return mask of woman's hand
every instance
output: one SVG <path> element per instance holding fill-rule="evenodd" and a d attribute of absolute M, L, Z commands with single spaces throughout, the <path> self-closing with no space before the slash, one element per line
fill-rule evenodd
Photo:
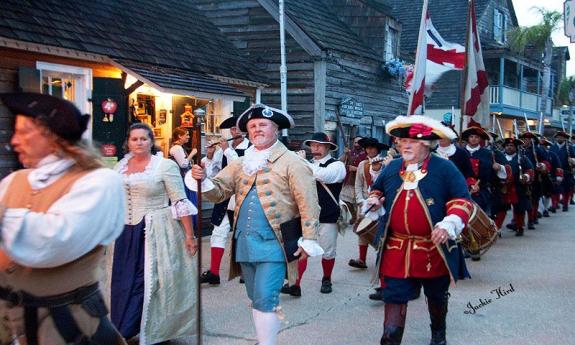
<path fill-rule="evenodd" d="M 186 236 L 185 243 L 186 248 L 188 252 L 191 256 L 195 256 L 198 250 L 198 243 L 196 239 L 195 238 Z"/>

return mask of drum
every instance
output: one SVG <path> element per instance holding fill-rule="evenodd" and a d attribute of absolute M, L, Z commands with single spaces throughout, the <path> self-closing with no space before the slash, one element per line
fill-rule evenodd
<path fill-rule="evenodd" d="M 473 257 L 478 257 L 484 254 L 495 242 L 498 236 L 498 230 L 494 221 L 473 201 L 473 209 L 466 228 L 465 227 L 461 234 L 461 244 L 469 253 Z"/>
<path fill-rule="evenodd" d="M 353 232 L 359 236 L 365 237 L 373 247 L 373 242 L 375 238 L 377 232 L 378 224 L 378 220 L 375 221 L 365 217 L 354 223 L 353 228 Z"/>

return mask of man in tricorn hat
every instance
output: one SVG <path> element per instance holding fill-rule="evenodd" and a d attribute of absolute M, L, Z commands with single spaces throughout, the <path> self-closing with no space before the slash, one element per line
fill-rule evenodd
<path fill-rule="evenodd" d="M 293 118 L 283 111 L 260 104 L 255 104 L 238 117 L 237 126 L 240 131 L 247 132 L 253 146 L 247 149 L 244 156 L 233 161 L 214 178 L 206 179 L 204 169 L 196 164 L 191 169 L 192 178 L 202 181 L 202 192 L 207 199 L 219 203 L 235 194 L 236 202 L 230 273 L 230 279 L 242 274 L 248 295 L 252 303 L 252 312 L 259 345 L 276 345 L 280 322 L 278 316 L 280 291 L 287 271 L 289 285 L 294 284 L 297 277 L 297 258 L 305 259 L 309 256 L 323 255 L 323 250 L 317 242 L 320 212 L 315 180 L 309 164 L 295 153 L 288 150 L 278 139 L 279 130 L 294 127 Z M 292 242 L 296 248 L 290 249 Z"/>
<path fill-rule="evenodd" d="M 489 150 L 484 147 L 480 144 L 488 142 L 490 138 L 486 131 L 480 127 L 473 126 L 468 128 L 461 133 L 462 140 L 467 142 L 465 148 L 469 153 L 475 181 L 470 187 L 473 199 L 487 214 L 491 214 L 492 198 L 491 189 L 496 179 L 505 180 L 507 176 L 506 170 L 504 165 L 497 161 L 497 157 Z"/>
<path fill-rule="evenodd" d="M 344 163 L 332 157 L 330 153 L 337 150 L 338 146 L 331 142 L 330 138 L 325 133 L 319 132 L 313 134 L 311 139 L 304 141 L 304 145 L 309 147 L 313 158 L 310 166 L 311 166 L 316 183 L 319 205 L 321 209 L 319 219 L 320 223 L 318 237 L 318 241 L 324 252 L 321 260 L 323 273 L 322 282 L 320 290 L 321 293 L 332 293 L 332 284 L 331 277 L 335 262 L 338 230 L 337 221 L 340 215 L 339 199 L 346 173 L 346 169 Z M 290 286 L 286 284 L 280 292 L 289 294 L 293 296 L 301 296 L 300 282 L 307 267 L 307 259 L 301 259 L 298 263 L 298 278 L 295 285 Z M 297 153 L 305 160 L 306 152 L 303 150 Z"/>
<path fill-rule="evenodd" d="M 384 157 L 380 156 L 381 152 L 389 148 L 389 146 L 379 142 L 376 138 L 361 138 L 358 143 L 364 150 L 367 156 L 357 167 L 355 182 L 355 191 L 356 201 L 358 208 L 358 217 L 357 221 L 360 221 L 362 217 L 361 212 L 362 207 L 368 197 L 370 188 L 379 175 L 383 166 Z M 358 237 L 359 254 L 358 259 L 350 259 L 348 265 L 355 268 L 367 269 L 366 261 L 369 242 L 365 237 Z"/>
<path fill-rule="evenodd" d="M 235 205 L 235 199 L 232 195 L 232 197 L 220 203 L 215 204 L 212 211 L 211 222 L 214 226 L 210 239 L 210 269 L 202 273 L 200 277 L 200 282 L 212 285 L 216 285 L 220 284 L 220 278 L 219 274 L 221 262 L 223 257 L 228 235 L 230 231 L 233 220 L 233 212 Z M 208 144 L 207 155 L 202 161 L 205 167 L 209 167 L 210 172 L 209 177 L 214 177 L 219 171 L 227 166 L 232 161 L 244 155 L 245 151 L 252 144 L 244 136 L 242 132 L 237 128 L 236 123 L 239 116 L 231 116 L 225 120 L 219 125 L 220 129 L 229 129 L 231 138 L 227 139 L 223 139 L 218 142 L 211 142 Z M 216 146 L 222 150 L 216 151 Z M 228 143 L 229 139 L 231 142 L 231 147 Z"/>
<path fill-rule="evenodd" d="M 431 150 L 441 138 L 453 139 L 456 135 L 440 122 L 424 116 L 414 115 L 410 116 L 400 116 L 386 125 L 387 133 L 398 138 L 401 157 L 390 162 L 372 187 L 371 197 L 366 201 L 377 208 L 383 205 L 386 211 L 380 222 L 378 236 L 382 242 L 378 263 L 378 272 L 385 282 L 383 297 L 385 304 L 384 329 L 380 344 L 385 345 L 401 343 L 405 322 L 408 301 L 415 299 L 422 286 L 426 295 L 431 322 L 431 345 L 445 344 L 449 281 L 469 277 L 460 247 L 455 240 L 467 223 L 473 207 L 464 177 L 451 162 L 431 154 Z"/>
<path fill-rule="evenodd" d="M 16 341 L 22 344 L 62 344 L 79 343 L 107 345 L 124 344 L 123 339 L 107 318 L 107 310 L 98 287 L 105 246 L 113 242 L 122 230 L 124 218 L 124 193 L 121 176 L 104 167 L 98 156 L 83 143 L 81 137 L 87 126 L 91 116 L 82 114 L 72 103 L 52 96 L 32 93 L 0 94 L 1 101 L 15 116 L 15 128 L 11 144 L 19 160 L 26 169 L 14 172 L 0 182 L 0 230 L 2 234 L 0 254 L 0 311 L 2 322 L 10 328 Z"/>
<path fill-rule="evenodd" d="M 553 212 L 558 206 L 560 196 L 564 212 L 568 211 L 568 207 L 572 196 L 572 191 L 574 184 L 573 178 L 574 178 L 573 170 L 575 166 L 575 151 L 573 147 L 569 145 L 568 141 L 570 137 L 570 135 L 563 131 L 558 131 L 555 135 L 555 143 L 551 146 L 550 150 L 558 155 L 563 171 L 563 179 L 558 193 L 555 193 L 552 199 L 552 208 Z"/>
<path fill-rule="evenodd" d="M 513 180 L 507 187 L 506 202 L 508 209 L 511 205 L 513 209 L 513 222 L 510 228 L 516 231 L 516 236 L 524 236 L 525 215 L 531 210 L 531 200 L 529 194 L 530 187 L 534 178 L 534 169 L 529 159 L 520 153 L 519 149 L 523 142 L 522 140 L 510 137 L 504 139 L 505 156 L 507 161 L 511 168 Z M 502 211 L 503 214 L 498 215 L 497 219 L 505 218 L 505 211 Z"/>

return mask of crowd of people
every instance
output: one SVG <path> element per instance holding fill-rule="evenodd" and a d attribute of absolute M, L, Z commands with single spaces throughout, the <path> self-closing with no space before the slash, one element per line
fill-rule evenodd
<path fill-rule="evenodd" d="M 231 248 L 229 278 L 241 277 L 249 300 L 259 345 L 276 345 L 281 316 L 280 293 L 302 297 L 301 281 L 308 264 L 308 257 L 320 256 L 323 275 L 319 292 L 329 295 L 333 290 L 332 274 L 335 266 L 342 205 L 352 211 L 351 223 L 357 231 L 358 256 L 349 259 L 348 266 L 361 270 L 375 264 L 377 289 L 368 298 L 385 302 L 381 344 L 401 344 L 409 301 L 418 298 L 423 287 L 429 313 L 432 345 L 446 344 L 446 319 L 450 284 L 469 276 L 464 259 L 481 260 L 481 251 L 460 241 L 480 208 L 499 232 L 508 212 L 512 210 L 511 222 L 505 226 L 520 236 L 556 211 L 567 212 L 573 201 L 575 154 L 569 133 L 557 131 L 554 143 L 531 131 L 503 139 L 477 126 L 470 126 L 459 134 L 450 125 L 424 116 L 399 116 L 385 126 L 392 141 L 389 146 L 371 137 L 356 137 L 340 158 L 332 155 L 339 148 L 326 133 L 317 132 L 304 141 L 301 152 L 290 151 L 278 138 L 280 130 L 295 127 L 294 118 L 282 111 L 259 103 L 240 114 L 224 121 L 219 128 L 229 130 L 229 139 L 211 138 L 203 150 L 184 151 L 190 135 L 184 128 L 176 128 L 168 159 L 156 150 L 153 130 L 144 123 L 131 124 L 126 137 L 126 153 L 113 170 L 104 168 L 96 152 L 81 138 L 90 120 L 68 101 L 45 95 L 22 93 L 0 95 L 3 104 L 15 114 L 15 131 L 10 143 L 25 169 L 14 172 L 0 182 L 0 287 L 1 343 L 16 340 L 29 344 L 157 344 L 196 332 L 198 284 L 220 285 L 220 268 L 226 247 Z M 197 187 L 205 198 L 213 203 L 209 269 L 200 273 L 197 266 Z M 376 262 L 367 261 L 370 245 L 375 249 Z M 192 162 L 199 151 L 207 152 L 198 165 Z M 370 230 L 360 232 L 367 222 Z"/>

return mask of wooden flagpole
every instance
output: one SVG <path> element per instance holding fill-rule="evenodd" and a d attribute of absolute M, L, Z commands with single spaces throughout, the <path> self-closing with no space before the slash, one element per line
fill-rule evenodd
<path fill-rule="evenodd" d="M 197 207 L 198 211 L 197 216 L 197 243 L 198 247 L 197 256 L 197 288 L 196 311 L 196 330 L 197 344 L 202 345 L 202 300 L 200 276 L 202 267 L 202 203 L 201 184 L 201 180 L 197 180 Z M 200 165 L 201 163 L 201 145 L 202 123 L 201 116 L 196 116 L 194 120 L 194 125 L 193 129 L 194 137 L 194 145 L 198 152 L 194 158 L 195 164 Z"/>
<path fill-rule="evenodd" d="M 468 65 L 469 49 L 473 46 L 473 42 L 470 42 L 469 38 L 470 34 L 470 29 L 469 31 L 471 17 L 470 17 L 473 4 L 473 0 L 468 1 L 468 7 L 466 23 L 466 49 L 464 71 L 463 76 L 463 80 L 460 93 L 460 112 L 459 133 L 462 133 L 463 129 L 463 124 L 465 113 L 465 93 L 467 84 L 468 74 L 469 73 L 468 69 Z"/>

